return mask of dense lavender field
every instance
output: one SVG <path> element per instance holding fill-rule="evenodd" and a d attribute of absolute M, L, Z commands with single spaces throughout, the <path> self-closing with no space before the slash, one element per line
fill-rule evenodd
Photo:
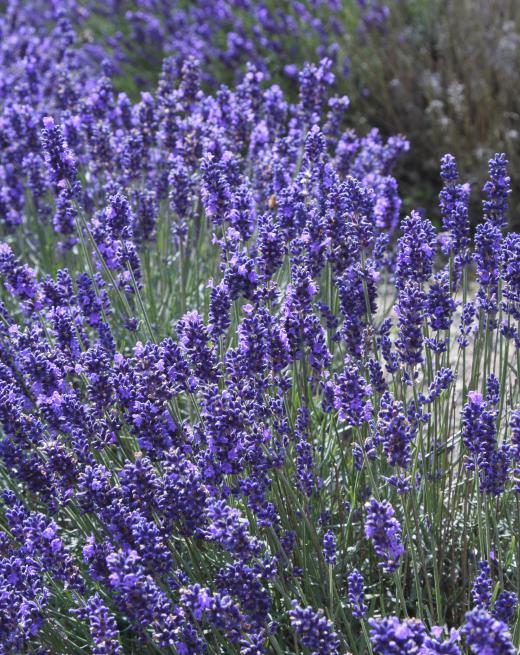
<path fill-rule="evenodd" d="M 482 188 L 470 188 L 451 153 L 441 156 L 436 180 L 418 178 L 421 140 L 361 124 L 357 76 L 378 38 L 392 39 L 400 11 L 425 9 L 425 2 L 361 0 L 266 3 L 249 0 L 214 2 L 9 0 L 0 7 L 0 655 L 514 655 L 520 646 L 520 238 L 510 201 L 520 171 L 507 168 L 518 152 L 496 153 L 471 179 L 487 176 Z M 438 195 L 437 207 L 427 212 L 412 200 Z M 399 180 L 425 186 L 402 196 Z"/>

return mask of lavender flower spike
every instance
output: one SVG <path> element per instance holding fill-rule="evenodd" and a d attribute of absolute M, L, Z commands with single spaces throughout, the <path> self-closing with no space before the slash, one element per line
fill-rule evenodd
<path fill-rule="evenodd" d="M 381 560 L 379 565 L 387 572 L 394 572 L 399 566 L 400 557 L 404 554 L 404 548 L 401 539 L 401 527 L 398 521 L 395 517 L 395 512 L 391 504 L 385 500 L 379 502 L 373 498 L 366 504 L 367 516 L 365 523 L 365 536 L 373 541 L 375 551 Z"/>

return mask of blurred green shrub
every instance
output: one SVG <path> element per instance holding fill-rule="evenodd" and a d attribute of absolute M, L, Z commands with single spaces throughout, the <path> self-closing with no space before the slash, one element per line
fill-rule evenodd
<path fill-rule="evenodd" d="M 439 159 L 446 151 L 456 155 L 463 176 L 472 183 L 475 198 L 484 180 L 478 176 L 486 171 L 485 162 L 497 151 L 507 152 L 513 177 L 520 165 L 520 2 L 516 0 L 399 0 L 392 4 L 390 18 L 384 31 L 373 31 L 366 34 L 365 50 L 357 57 L 350 38 L 346 38 L 341 46 L 351 54 L 351 79 L 344 81 L 352 100 L 352 107 L 357 123 L 368 127 L 377 126 L 385 133 L 403 132 L 411 140 L 411 149 L 407 160 L 402 167 L 401 187 L 408 204 L 421 204 L 431 211 L 437 200 Z M 512 189 L 510 218 L 511 226 L 520 224 L 520 189 Z"/>

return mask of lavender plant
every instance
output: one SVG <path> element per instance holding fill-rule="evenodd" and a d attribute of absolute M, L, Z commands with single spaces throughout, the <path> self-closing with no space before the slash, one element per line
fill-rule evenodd
<path fill-rule="evenodd" d="M 467 187 L 459 182 L 454 157 L 442 158 L 440 202 L 443 234 L 418 210 L 404 218 L 393 169 L 409 144 L 403 136 L 359 135 L 348 127 L 348 100 L 334 95 L 333 62 L 326 58 L 299 71 L 299 100 L 294 103 L 253 64 L 234 87 L 203 91 L 204 65 L 189 57 L 179 75 L 173 61 L 165 60 L 157 89 L 134 102 L 115 90 L 110 65 L 80 67 L 81 44 L 74 45 L 73 24 L 61 19 L 44 48 L 20 13 L 4 23 L 21 41 L 2 61 L 12 85 L 2 93 L 2 212 L 0 338 L 0 653 L 190 654 L 464 654 L 514 653 L 518 650 L 520 421 L 519 390 L 519 247 L 516 233 L 504 234 L 510 183 L 504 154 L 493 157 L 484 191 L 483 223 L 471 240 L 468 224 Z"/>

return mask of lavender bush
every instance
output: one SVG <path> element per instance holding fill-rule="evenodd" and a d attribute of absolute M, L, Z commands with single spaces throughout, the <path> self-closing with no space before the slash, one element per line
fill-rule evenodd
<path fill-rule="evenodd" d="M 419 210 L 403 216 L 394 167 L 410 145 L 402 135 L 359 134 L 349 126 L 348 98 L 334 94 L 334 64 L 328 57 L 298 70 L 298 102 L 292 102 L 261 67 L 250 64 L 237 85 L 204 92 L 205 64 L 188 57 L 179 72 L 176 58 L 165 59 L 156 89 L 134 101 L 114 88 L 112 61 L 98 62 L 75 25 L 84 19 L 80 6 L 53 7 L 38 17 L 12 2 L 1 26 L 10 46 L 2 50 L 1 178 L 0 315 L 0 654 L 111 654 L 359 655 L 516 654 L 520 641 L 517 601 L 520 588 L 520 404 L 519 400 L 520 234 L 505 233 L 511 184 L 505 154 L 492 157 L 482 195 L 482 223 L 470 233 L 469 191 L 451 154 L 440 161 L 439 229 Z"/>

